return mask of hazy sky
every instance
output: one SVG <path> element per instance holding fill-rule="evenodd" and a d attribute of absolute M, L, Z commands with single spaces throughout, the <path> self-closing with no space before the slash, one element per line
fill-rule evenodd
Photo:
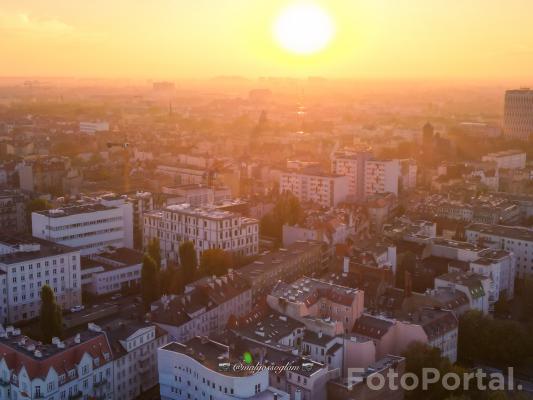
<path fill-rule="evenodd" d="M 331 14 L 335 24 L 336 34 L 330 46 L 319 55 L 301 56 L 286 54 L 273 39 L 271 24 L 290 0 L 0 0 L 0 76 L 20 76 L 24 75 L 146 78 L 158 79 L 201 78 L 218 75 L 271 76 L 297 76 L 318 75 L 333 77 L 392 79 L 403 78 L 440 79 L 513 80 L 527 84 L 533 80 L 533 0 L 315 0 Z"/>

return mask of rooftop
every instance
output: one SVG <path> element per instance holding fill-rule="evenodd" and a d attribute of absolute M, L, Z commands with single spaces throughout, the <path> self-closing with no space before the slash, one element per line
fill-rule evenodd
<path fill-rule="evenodd" d="M 337 285 L 329 282 L 307 277 L 304 277 L 290 284 L 282 282 L 278 282 L 271 292 L 271 295 L 292 303 L 303 303 L 308 307 L 316 303 L 321 298 L 326 298 L 335 303 L 342 304 L 346 306 L 351 306 L 358 290 L 344 286 Z"/>
<path fill-rule="evenodd" d="M 242 377 L 252 375 L 258 372 L 243 370 L 235 371 L 234 368 L 223 369 L 218 366 L 221 364 L 240 362 L 240 359 L 231 353 L 229 346 L 204 337 L 195 337 L 184 344 L 176 342 L 172 342 L 162 347 L 162 350 L 183 354 L 208 368 L 221 374 L 236 377 Z"/>
<path fill-rule="evenodd" d="M 255 261 L 237 270 L 238 274 L 242 275 L 244 279 L 252 280 L 272 269 L 277 268 L 281 265 L 290 263 L 291 261 L 300 257 L 313 249 L 321 248 L 322 246 L 321 242 L 309 241 L 299 241 L 294 243 L 286 248 L 282 248 L 276 251 L 270 251 L 262 253 Z"/>
<path fill-rule="evenodd" d="M 473 223 L 466 227 L 466 231 L 474 231 L 479 233 L 503 237 L 519 240 L 528 241 L 533 242 L 533 230 L 524 227 L 497 225 L 477 223 Z"/>
<path fill-rule="evenodd" d="M 56 340 L 54 344 L 43 344 L 20 334 L 20 330 L 8 327 L 0 337 L 0 352 L 10 368 L 17 373 L 24 366 L 32 379 L 38 377 L 45 377 L 52 366 L 59 375 L 65 374 L 68 378 L 68 371 L 75 370 L 84 353 L 89 353 L 95 360 L 99 359 L 99 366 L 111 360 L 112 354 L 106 336 L 101 332 L 88 329 L 80 334 L 62 341 Z"/>
<path fill-rule="evenodd" d="M 75 249 L 52 242 L 26 235 L 19 235 L 15 234 L 11 235 L 6 233 L 0 233 L 0 246 L 4 246 L 9 248 L 9 253 L 0 255 L 0 263 L 9 264 L 14 264 L 40 258 L 52 257 L 77 251 Z"/>
<path fill-rule="evenodd" d="M 104 211 L 111 209 L 115 209 L 116 207 L 107 206 L 97 203 L 87 203 L 89 204 L 84 204 L 62 207 L 62 208 L 39 211 L 36 211 L 37 214 L 43 215 L 49 218 L 59 218 L 63 217 L 97 212 Z"/>

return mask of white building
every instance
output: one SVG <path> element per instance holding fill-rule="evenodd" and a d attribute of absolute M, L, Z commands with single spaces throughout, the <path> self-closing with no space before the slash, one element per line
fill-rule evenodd
<path fill-rule="evenodd" d="M 465 230 L 466 238 L 468 242 L 476 244 L 481 243 L 485 246 L 495 249 L 500 249 L 505 250 L 513 254 L 516 259 L 516 269 L 515 275 L 519 278 L 524 278 L 533 275 L 533 230 L 524 227 L 520 227 L 475 223 L 468 226 Z"/>
<path fill-rule="evenodd" d="M 157 349 L 168 343 L 166 332 L 153 324 L 128 320 L 113 321 L 111 326 L 102 327 L 106 334 L 113 352 L 113 386 L 114 400 L 132 400 L 136 398 L 142 393 L 152 388 L 158 384 Z"/>
<path fill-rule="evenodd" d="M 349 193 L 349 182 L 350 178 L 346 176 L 331 174 L 324 174 L 316 172 L 294 172 L 288 171 L 281 174 L 280 179 L 280 193 L 287 191 L 291 192 L 295 196 L 302 202 L 312 202 L 324 207 L 330 208 L 336 206 L 340 203 L 346 201 Z"/>
<path fill-rule="evenodd" d="M 276 400 L 289 400 L 289 395 L 282 391 L 271 387 L 269 381 L 269 371 L 263 368 L 253 372 L 243 371 L 234 371 L 231 367 L 231 363 L 239 362 L 240 355 L 234 355 L 228 346 L 222 344 L 206 338 L 195 338 L 184 343 L 172 342 L 158 350 L 158 365 L 161 400 L 195 399 L 218 400 L 247 399 Z M 226 365 L 230 365 L 227 371 L 221 368 Z"/>
<path fill-rule="evenodd" d="M 400 164 L 399 160 L 372 160 L 365 163 L 365 195 L 368 196 L 373 194 L 390 192 L 398 196 L 398 190 L 400 175 Z"/>
<path fill-rule="evenodd" d="M 85 122 L 80 122 L 79 125 L 79 131 L 82 133 L 93 134 L 97 132 L 102 132 L 109 131 L 109 123 L 104 121 L 100 121 L 92 122 L 87 121 Z"/>
<path fill-rule="evenodd" d="M 144 215 L 144 223 L 143 242 L 145 247 L 154 238 L 158 238 L 163 256 L 169 260 L 179 260 L 179 245 L 185 241 L 193 241 L 199 261 L 203 250 L 218 248 L 242 256 L 252 256 L 258 254 L 259 244 L 259 225 L 258 220 L 245 217 L 233 212 L 219 210 L 214 208 L 195 208 L 187 204 L 167 206 L 163 211 L 155 211 Z"/>
<path fill-rule="evenodd" d="M 507 90 L 505 94 L 504 117 L 504 133 L 506 137 L 517 139 L 528 140 L 533 131 L 533 91 L 529 89 Z"/>
<path fill-rule="evenodd" d="M 434 285 L 436 289 L 441 288 L 448 288 L 459 291 L 465 294 L 469 302 L 470 308 L 476 310 L 488 315 L 490 307 L 489 296 L 491 283 L 490 279 L 483 275 L 476 274 L 469 272 L 468 273 L 456 271 L 457 272 L 452 272 L 436 277 L 434 281 Z"/>
<path fill-rule="evenodd" d="M 27 399 L 31 400 L 44 399 L 62 400 L 71 399 L 87 399 L 92 398 L 105 400 L 114 400 L 113 383 L 112 350 L 104 333 L 90 329 L 64 341 L 54 338 L 52 344 L 46 345 L 32 340 L 22 335 L 19 329 L 8 327 L 4 330 L 1 326 L 0 342 L 0 399 L 7 400 Z"/>
<path fill-rule="evenodd" d="M 400 159 L 400 182 L 399 180 L 400 185 L 399 189 L 402 191 L 410 190 L 415 188 L 417 184 L 417 173 L 418 169 L 416 161 L 412 159 Z"/>
<path fill-rule="evenodd" d="M 81 304 L 81 284 L 80 251 L 35 238 L 23 237 L 10 237 L 5 235 L 0 238 L 0 277 L 2 285 L 2 301 L 0 313 L 4 324 L 39 317 L 41 302 L 40 297 L 42 286 L 47 285 L 53 289 L 58 303 L 64 310 Z"/>
<path fill-rule="evenodd" d="M 100 203 L 92 203 L 62 207 L 57 209 L 36 212 L 32 212 L 32 230 L 33 236 L 79 249 L 82 255 L 89 255 L 104 251 L 110 247 L 126 247 L 133 248 L 133 217 L 132 204 L 127 202 L 123 200 L 104 200 Z"/>
<path fill-rule="evenodd" d="M 524 169 L 526 166 L 526 152 L 521 150 L 507 150 L 494 153 L 490 153 L 482 157 L 482 161 L 487 162 L 496 162 L 496 169 Z M 533 96 L 532 99 L 533 102 Z"/>
<path fill-rule="evenodd" d="M 333 154 L 332 161 L 332 173 L 349 177 L 348 178 L 348 195 L 352 201 L 361 201 L 365 196 L 365 186 L 364 182 L 365 176 L 365 163 L 373 157 L 370 151 L 341 151 Z"/>
<path fill-rule="evenodd" d="M 470 270 L 478 274 L 482 275 L 491 279 L 491 283 L 492 289 L 489 295 L 489 302 L 492 304 L 496 302 L 501 298 L 508 300 L 513 299 L 514 295 L 515 270 L 516 260 L 514 254 L 503 250 L 486 249 L 480 253 L 480 258 L 470 263 Z"/>
<path fill-rule="evenodd" d="M 98 296 L 125 291 L 140 289 L 140 285 L 143 253 L 126 248 L 118 248 L 102 253 L 93 255 L 90 259 L 86 258 L 82 258 L 81 266 L 82 286 L 83 290 Z"/>

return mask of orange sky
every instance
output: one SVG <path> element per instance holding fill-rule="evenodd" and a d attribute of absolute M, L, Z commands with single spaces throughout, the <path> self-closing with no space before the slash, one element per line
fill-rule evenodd
<path fill-rule="evenodd" d="M 330 46 L 319 54 L 308 56 L 291 55 L 282 50 L 273 39 L 272 30 L 273 21 L 291 0 L 1 0 L 0 5 L 0 76 L 67 76 L 157 79 L 204 78 L 218 75 L 269 76 L 298 76 L 319 75 L 329 77 L 386 79 L 501 80 L 530 84 L 533 77 L 533 29 L 531 25 L 532 0 L 316 0 L 331 16 L 335 24 L 336 35 Z"/>

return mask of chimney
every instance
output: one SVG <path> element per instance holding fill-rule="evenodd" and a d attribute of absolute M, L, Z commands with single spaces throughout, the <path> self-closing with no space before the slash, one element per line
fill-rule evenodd
<path fill-rule="evenodd" d="M 321 332 L 323 331 L 319 331 L 318 334 L 318 338 L 322 338 L 323 333 Z"/>
<path fill-rule="evenodd" d="M 410 272 L 409 271 L 405 271 L 404 278 L 404 296 L 407 297 L 411 297 L 412 293 L 412 277 Z"/>
<path fill-rule="evenodd" d="M 349 257 L 345 256 L 343 260 L 343 271 L 344 273 L 348 273 L 349 271 L 349 265 L 350 261 Z"/>

